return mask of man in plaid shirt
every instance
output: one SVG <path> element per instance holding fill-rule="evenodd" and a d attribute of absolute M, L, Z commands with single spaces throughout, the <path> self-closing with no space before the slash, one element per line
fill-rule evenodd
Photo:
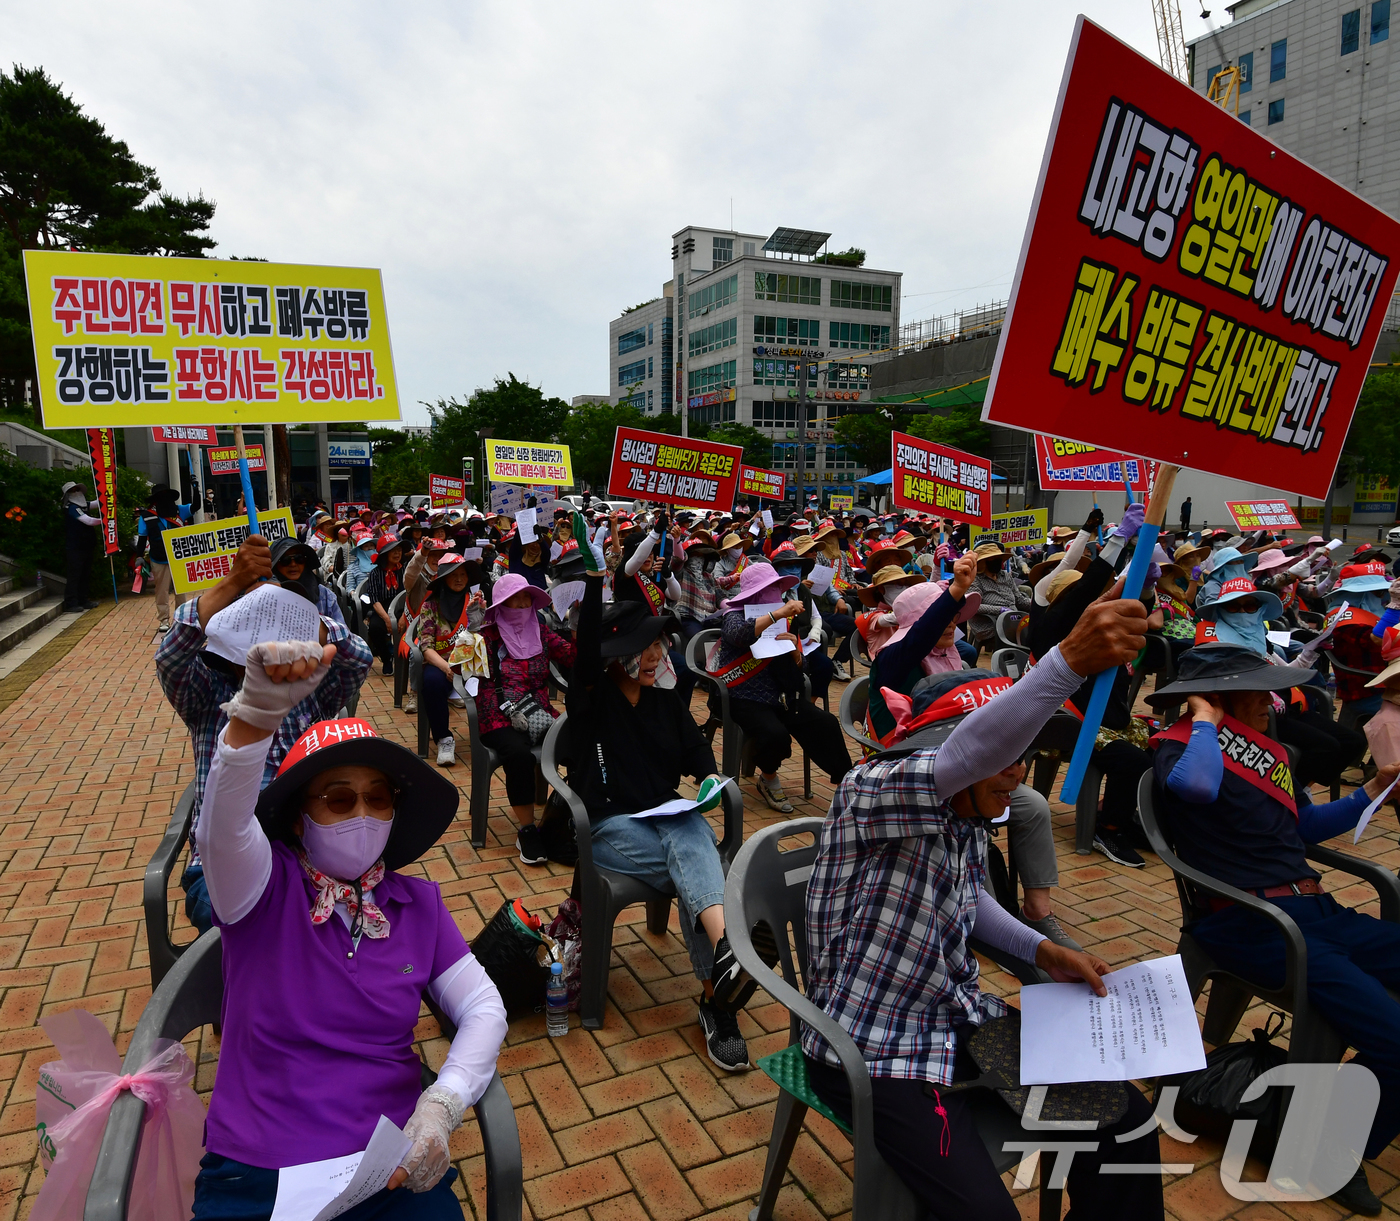
<path fill-rule="evenodd" d="M 1086 612 L 1073 632 L 1017 683 L 976 669 L 939 676 L 914 698 L 915 733 L 842 780 L 824 827 L 807 894 L 808 996 L 851 1035 L 871 1074 L 876 1148 L 936 1218 L 1018 1218 L 1018 1214 L 977 1133 L 965 1093 L 938 1090 L 976 1075 L 963 1042 L 974 1027 L 1007 1011 L 1003 1001 L 980 992 L 971 936 L 1038 965 L 1059 981 L 1083 980 L 1104 996 L 1099 976 L 1110 968 L 1100 958 L 1056 944 L 1006 913 L 985 890 L 986 821 L 1001 814 L 1025 772 L 1023 756 L 1046 719 L 1092 674 L 1132 659 L 1145 643 L 1146 612 L 1140 601 L 1119 601 L 1117 588 Z M 1161 1174 L 1099 1173 L 1102 1163 L 1153 1165 L 1160 1161 L 1151 1105 L 1130 1084 L 1126 1116 L 1097 1132 L 1098 1150 L 1074 1155 L 1067 1181 L 1076 1218 L 1162 1218 Z M 835 1053 L 814 1029 L 804 1027 L 802 1045 L 812 1087 L 843 1120 L 850 1117 L 850 1085 Z M 1146 1125 L 1148 1132 L 1122 1144 L 1110 1138 Z"/>
<path fill-rule="evenodd" d="M 249 589 L 271 576 L 271 555 L 266 538 L 251 534 L 237 552 L 228 575 L 212 588 L 177 609 L 170 631 L 162 637 L 155 658 L 157 673 L 165 695 L 190 732 L 196 772 L 196 798 L 190 836 L 190 860 L 180 882 L 186 893 L 186 915 L 201 933 L 212 925 L 212 912 L 197 848 L 196 835 L 206 779 L 213 761 L 217 739 L 228 719 L 220 707 L 232 698 L 242 681 L 241 668 L 204 651 L 204 624 Z M 288 750 L 313 723 L 337 717 L 340 708 L 356 694 L 371 665 L 372 655 L 366 643 L 341 622 L 322 616 L 325 643 L 335 644 L 337 655 L 320 685 L 288 714 L 274 735 L 264 768 L 262 785 L 269 784 Z"/>

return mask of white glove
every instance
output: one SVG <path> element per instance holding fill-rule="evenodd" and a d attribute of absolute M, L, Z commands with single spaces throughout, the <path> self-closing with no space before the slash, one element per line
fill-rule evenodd
<path fill-rule="evenodd" d="M 878 616 L 876 621 L 880 626 L 887 627 L 897 627 L 898 623 L 897 618 L 893 612 L 885 612 Z"/>
<path fill-rule="evenodd" d="M 1291 567 L 1287 570 L 1290 575 L 1296 575 L 1300 577 L 1307 576 L 1310 570 L 1311 564 L 1310 557 L 1302 560 Z"/>
<path fill-rule="evenodd" d="M 450 1166 L 449 1141 L 451 1133 L 460 1123 L 466 1106 L 455 1092 L 436 1083 L 422 1093 L 404 1129 L 405 1136 L 412 1140 L 412 1147 L 400 1164 L 408 1173 L 404 1185 L 417 1194 L 434 1188 Z"/>
<path fill-rule="evenodd" d="M 324 648 L 318 641 L 295 641 L 291 642 L 267 642 L 254 645 L 248 650 L 243 684 L 231 700 L 221 706 L 230 719 L 237 717 L 252 726 L 272 732 L 276 730 L 288 712 L 315 690 L 325 676 L 325 669 L 319 664 Z M 316 667 L 307 677 L 274 683 L 266 674 L 266 666 L 292 663 L 300 660 L 315 661 Z"/>

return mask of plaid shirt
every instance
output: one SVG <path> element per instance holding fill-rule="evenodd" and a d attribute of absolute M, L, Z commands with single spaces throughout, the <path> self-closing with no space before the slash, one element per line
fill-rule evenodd
<path fill-rule="evenodd" d="M 824 827 L 807 894 L 808 997 L 850 1033 L 873 1075 L 951 1084 L 956 1047 L 955 1030 L 1007 1012 L 1001 999 L 979 993 L 977 960 L 967 945 L 985 875 L 986 829 L 981 820 L 957 818 L 934 790 L 935 749 L 855 769 L 840 784 Z M 835 1053 L 815 1031 L 804 1026 L 801 1043 L 805 1054 L 839 1067 Z"/>
<path fill-rule="evenodd" d="M 190 732 L 196 772 L 196 800 L 191 830 L 191 865 L 200 865 L 195 839 L 205 785 L 213 761 L 217 738 L 228 721 L 220 706 L 232 698 L 237 688 L 219 673 L 207 667 L 199 655 L 206 641 L 198 620 L 198 598 L 191 599 L 177 609 L 170 631 L 164 635 L 155 655 L 157 674 L 165 695 Z M 317 721 L 333 718 L 358 690 L 371 665 L 372 655 L 366 643 L 340 622 L 326 617 L 327 641 L 337 647 L 337 656 L 319 686 L 286 716 L 274 735 L 263 771 L 262 788 L 269 784 L 287 753 L 304 731 Z"/>
<path fill-rule="evenodd" d="M 714 569 L 706 571 L 706 558 L 695 555 L 672 569 L 681 594 L 673 609 L 679 617 L 703 621 L 715 613 L 718 609 L 722 589 L 730 588 L 737 579 L 737 574 L 715 578 Z"/>

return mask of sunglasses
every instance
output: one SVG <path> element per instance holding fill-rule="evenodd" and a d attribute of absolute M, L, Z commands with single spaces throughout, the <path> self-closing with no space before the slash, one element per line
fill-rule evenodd
<path fill-rule="evenodd" d="M 328 810 L 337 815 L 347 815 L 354 811 L 361 800 L 372 810 L 381 813 L 392 809 L 399 791 L 386 782 L 376 782 L 363 792 L 357 790 L 347 784 L 333 785 L 321 794 L 308 795 L 308 800 L 322 801 Z"/>

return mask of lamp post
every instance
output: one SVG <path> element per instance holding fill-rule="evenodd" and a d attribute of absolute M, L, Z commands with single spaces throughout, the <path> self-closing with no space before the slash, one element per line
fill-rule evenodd
<path fill-rule="evenodd" d="M 489 476 L 486 452 L 486 441 L 494 435 L 494 429 L 490 427 L 485 427 L 478 430 L 478 436 L 481 443 L 481 484 L 479 493 L 481 501 L 481 511 L 484 516 L 489 514 Z"/>

